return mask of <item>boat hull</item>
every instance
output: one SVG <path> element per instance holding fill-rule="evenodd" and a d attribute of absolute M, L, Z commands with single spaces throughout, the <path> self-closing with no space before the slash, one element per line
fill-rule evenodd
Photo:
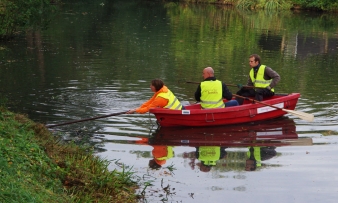
<path fill-rule="evenodd" d="M 252 103 L 248 100 L 242 105 L 232 107 L 211 109 L 201 109 L 200 104 L 194 104 L 185 106 L 186 110 L 172 110 L 161 108 L 150 109 L 150 113 L 154 114 L 159 125 L 163 127 L 184 126 L 214 126 L 236 124 L 259 121 L 277 118 L 287 114 L 287 112 L 281 109 L 294 110 L 300 96 L 299 92 L 291 94 L 275 95 L 269 99 L 262 101 L 265 104 L 259 103 Z M 279 108 L 270 107 L 271 105 L 277 107 Z"/>

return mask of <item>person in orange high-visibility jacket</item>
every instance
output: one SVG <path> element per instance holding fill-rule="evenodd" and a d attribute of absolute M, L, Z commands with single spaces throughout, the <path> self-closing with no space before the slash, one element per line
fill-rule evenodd
<path fill-rule="evenodd" d="M 152 108 L 158 108 L 158 107 L 162 108 L 166 108 L 176 110 L 182 110 L 183 106 L 180 102 L 170 90 L 164 84 L 162 80 L 158 79 L 155 79 L 151 81 L 150 89 L 154 92 L 154 94 L 149 100 L 144 103 L 138 108 L 129 110 L 126 114 L 130 114 L 136 112 L 142 114 L 147 112 Z"/>
<path fill-rule="evenodd" d="M 153 169 L 157 169 L 163 166 L 166 162 L 166 160 L 167 160 L 173 157 L 174 155 L 173 147 L 172 146 L 154 145 L 154 150 L 153 148 L 152 153 L 154 158 L 153 159 L 149 161 L 149 167 Z"/>

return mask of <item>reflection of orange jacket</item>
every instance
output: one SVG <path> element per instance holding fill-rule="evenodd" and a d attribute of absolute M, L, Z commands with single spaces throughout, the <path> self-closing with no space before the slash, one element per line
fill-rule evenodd
<path fill-rule="evenodd" d="M 165 164 L 167 159 L 169 159 L 173 157 L 173 153 L 172 148 L 171 146 L 161 146 L 155 145 L 153 150 L 152 151 L 153 156 L 156 163 L 160 165 L 164 165 Z"/>
<path fill-rule="evenodd" d="M 142 114 L 148 112 L 150 108 L 154 108 L 161 107 L 161 108 L 167 105 L 168 104 L 168 100 L 161 97 L 157 97 L 158 94 L 161 93 L 166 93 L 168 92 L 168 88 L 165 86 L 163 86 L 160 90 L 155 93 L 154 94 L 150 99 L 141 105 L 141 107 L 137 108 L 136 111 L 137 112 Z"/>
<path fill-rule="evenodd" d="M 149 138 L 145 137 L 139 137 L 138 136 L 139 140 L 136 140 L 135 143 L 138 144 L 143 145 L 147 145 L 149 141 Z"/>

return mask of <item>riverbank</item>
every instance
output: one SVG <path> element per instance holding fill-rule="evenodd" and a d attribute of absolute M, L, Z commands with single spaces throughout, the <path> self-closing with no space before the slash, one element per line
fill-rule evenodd
<path fill-rule="evenodd" d="M 136 183 L 132 181 L 132 172 L 124 170 L 121 172 L 108 170 L 109 162 L 98 157 L 93 154 L 90 149 L 81 148 L 73 144 L 66 144 L 52 135 L 43 124 L 35 123 L 23 115 L 12 113 L 5 108 L 0 106 L 0 202 L 47 202 L 52 203 L 56 202 L 61 203 L 66 202 L 137 202 L 137 197 L 135 191 L 137 187 Z"/>
<path fill-rule="evenodd" d="M 196 3 L 216 4 L 221 5 L 225 5 L 234 6 L 243 9 L 257 10 L 261 9 L 268 10 L 288 10 L 292 9 L 297 10 L 312 10 L 323 11 L 338 12 L 338 3 L 328 0 L 309 2 L 306 0 L 296 0 L 298 1 L 290 0 L 262 0 L 258 1 L 250 0 L 178 0 L 179 2 Z M 174 1 L 170 0 L 168 1 Z"/>

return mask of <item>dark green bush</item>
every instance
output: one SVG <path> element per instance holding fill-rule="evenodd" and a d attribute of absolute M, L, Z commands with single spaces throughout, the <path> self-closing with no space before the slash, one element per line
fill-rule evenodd
<path fill-rule="evenodd" d="M 2 0 L 0 3 L 0 25 L 1 23 L 0 32 L 0 38 L 4 38 L 6 39 L 11 37 L 19 31 L 25 30 L 29 28 L 44 28 L 48 23 L 55 8 L 50 4 L 50 0 L 29 0 L 31 1 L 23 0 Z"/>
<path fill-rule="evenodd" d="M 293 0 L 292 3 L 296 4 L 304 8 L 308 8 L 322 10 L 326 11 L 331 10 L 337 10 L 338 8 L 338 4 L 337 0 Z"/>

